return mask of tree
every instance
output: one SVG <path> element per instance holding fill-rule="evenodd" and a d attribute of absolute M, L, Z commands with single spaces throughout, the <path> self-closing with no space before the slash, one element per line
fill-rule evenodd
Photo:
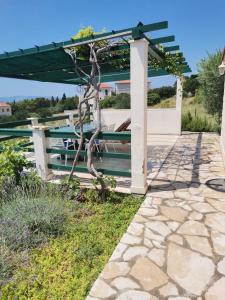
<path fill-rule="evenodd" d="M 218 51 L 213 54 L 208 54 L 208 56 L 200 61 L 199 66 L 199 76 L 200 88 L 202 95 L 203 99 L 203 103 L 209 113 L 221 117 L 222 113 L 223 98 L 224 86 L 224 79 L 221 75 L 220 77 L 218 67 L 221 63 L 221 59 L 222 55 L 221 51 Z"/>
<path fill-rule="evenodd" d="M 184 92 L 188 93 L 186 94 L 192 94 L 190 95 L 195 96 L 196 92 L 196 91 L 199 87 L 200 84 L 198 80 L 198 75 L 194 74 L 189 77 L 187 76 L 186 75 L 185 80 L 183 86 Z"/>
<path fill-rule="evenodd" d="M 66 103 L 65 102 L 67 98 L 66 99 L 66 94 L 64 92 L 61 100 L 62 103 Z"/>
<path fill-rule="evenodd" d="M 147 100 L 148 106 L 153 105 L 159 103 L 161 99 L 160 100 L 160 95 L 157 93 L 150 91 L 148 93 L 148 98 Z"/>

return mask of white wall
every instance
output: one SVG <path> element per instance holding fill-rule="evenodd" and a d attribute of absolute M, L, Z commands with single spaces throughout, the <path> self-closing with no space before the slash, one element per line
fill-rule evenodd
<path fill-rule="evenodd" d="M 0 116 L 11 116 L 12 114 L 11 107 L 9 106 L 1 106 L 0 109 Z"/>
<path fill-rule="evenodd" d="M 168 109 L 147 109 L 147 119 L 148 125 L 147 130 L 148 134 L 180 134 L 181 127 L 180 112 L 174 108 Z M 102 109 L 102 124 L 108 126 L 114 124 L 116 129 L 128 118 L 130 118 L 131 114 L 130 109 Z"/>

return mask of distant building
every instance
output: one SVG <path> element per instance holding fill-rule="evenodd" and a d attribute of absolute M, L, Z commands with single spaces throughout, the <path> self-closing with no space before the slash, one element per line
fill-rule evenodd
<path fill-rule="evenodd" d="M 119 81 L 115 82 L 115 90 L 116 94 L 126 93 L 130 94 L 130 80 L 121 80 L 123 81 Z M 148 83 L 148 89 L 150 89 L 150 80 Z"/>
<path fill-rule="evenodd" d="M 102 100 L 106 97 L 108 96 L 112 96 L 112 92 L 113 90 L 112 86 L 108 85 L 110 84 L 105 83 L 101 83 L 100 86 L 99 96 L 100 100 Z M 84 86 L 84 91 L 80 94 L 79 99 L 79 101 L 81 101 L 85 90 L 87 88 L 85 87 Z M 93 102 L 92 100 L 88 102 L 91 104 L 94 104 L 91 102 Z"/>
<path fill-rule="evenodd" d="M 0 102 L 0 116 L 11 116 L 12 114 L 11 105 L 7 103 L 3 102 Z"/>
<path fill-rule="evenodd" d="M 100 91 L 99 95 L 100 99 L 101 100 L 108 96 L 112 96 L 112 90 L 113 90 L 112 86 L 111 86 L 106 83 L 101 83 L 100 86 Z"/>

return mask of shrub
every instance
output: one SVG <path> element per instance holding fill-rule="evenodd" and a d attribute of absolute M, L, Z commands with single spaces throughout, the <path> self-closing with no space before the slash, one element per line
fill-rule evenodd
<path fill-rule="evenodd" d="M 18 183 L 20 178 L 21 173 L 25 167 L 29 167 L 30 163 L 27 160 L 21 153 L 17 152 L 16 152 L 10 147 L 5 147 L 2 153 L 0 153 L 0 167 L 1 165 L 0 172 L 0 182 L 6 178 L 6 177 L 10 177 L 15 178 L 16 183 Z"/>
<path fill-rule="evenodd" d="M 200 87 L 203 97 L 203 103 L 209 113 L 221 117 L 222 113 L 223 96 L 224 86 L 224 80 L 222 75 L 220 77 L 218 67 L 221 63 L 221 51 L 217 51 L 216 53 L 212 54 L 208 54 L 208 57 L 201 60 L 199 64 L 199 77 Z"/>
<path fill-rule="evenodd" d="M 194 115 L 192 115 L 190 112 L 190 111 L 182 115 L 182 130 L 186 131 L 199 132 L 219 132 L 219 125 L 216 123 L 212 123 L 212 121 L 205 116 L 204 117 L 196 115 L 196 111 Z"/>
<path fill-rule="evenodd" d="M 62 232 L 64 222 L 68 216 L 70 211 L 68 203 L 64 198 L 59 188 L 50 184 L 40 183 L 37 182 L 33 183 L 26 179 L 27 180 L 23 180 L 20 186 L 12 186 L 8 196 L 2 204 L 0 210 L 0 234 L 5 244 L 10 250 L 27 249 L 44 242 L 50 237 L 58 234 Z"/>
<path fill-rule="evenodd" d="M 125 93 L 122 93 L 115 96 L 115 103 L 113 104 L 113 108 L 118 109 L 129 109 L 130 107 L 130 95 Z"/>
<path fill-rule="evenodd" d="M 158 93 L 153 92 L 149 92 L 148 95 L 147 103 L 149 106 L 152 105 L 156 104 L 160 102 L 160 97 Z"/>

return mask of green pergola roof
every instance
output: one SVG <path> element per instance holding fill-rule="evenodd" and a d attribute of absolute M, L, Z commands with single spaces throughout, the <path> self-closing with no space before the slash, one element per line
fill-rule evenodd
<path fill-rule="evenodd" d="M 149 43 L 149 53 L 157 59 L 162 60 L 164 55 L 156 45 L 171 42 L 175 40 L 174 36 L 166 36 L 152 39 L 145 34 L 150 32 L 168 28 L 168 22 L 160 22 L 146 25 L 140 23 L 135 27 L 117 31 L 113 31 L 95 35 L 87 38 L 76 39 L 58 43 L 53 43 L 43 46 L 37 46 L 27 49 L 20 49 L 14 52 L 6 52 L 0 55 L 0 77 L 23 79 L 40 81 L 45 82 L 49 82 L 73 84 L 84 84 L 85 82 L 82 78 L 78 77 L 74 69 L 74 65 L 72 60 L 65 50 L 76 46 L 107 39 L 123 39 L 127 38 L 138 39 L 145 37 Z M 130 78 L 129 63 L 129 54 L 121 54 L 121 50 L 127 49 L 129 52 L 129 43 L 110 49 L 108 53 L 113 53 L 112 60 L 103 60 L 100 62 L 101 68 L 101 82 L 107 82 L 128 79 Z M 153 69 L 149 64 L 148 73 L 149 77 L 168 75 L 166 71 L 162 69 Z M 78 64 L 87 73 L 90 69 L 90 64 L 88 60 L 79 59 Z M 181 67 L 183 73 L 190 72 L 191 70 L 183 57 L 183 53 L 178 53 L 182 58 L 182 63 Z M 166 52 L 171 52 L 179 50 L 179 46 L 164 47 Z M 116 60 L 121 63 L 115 64 Z"/>

